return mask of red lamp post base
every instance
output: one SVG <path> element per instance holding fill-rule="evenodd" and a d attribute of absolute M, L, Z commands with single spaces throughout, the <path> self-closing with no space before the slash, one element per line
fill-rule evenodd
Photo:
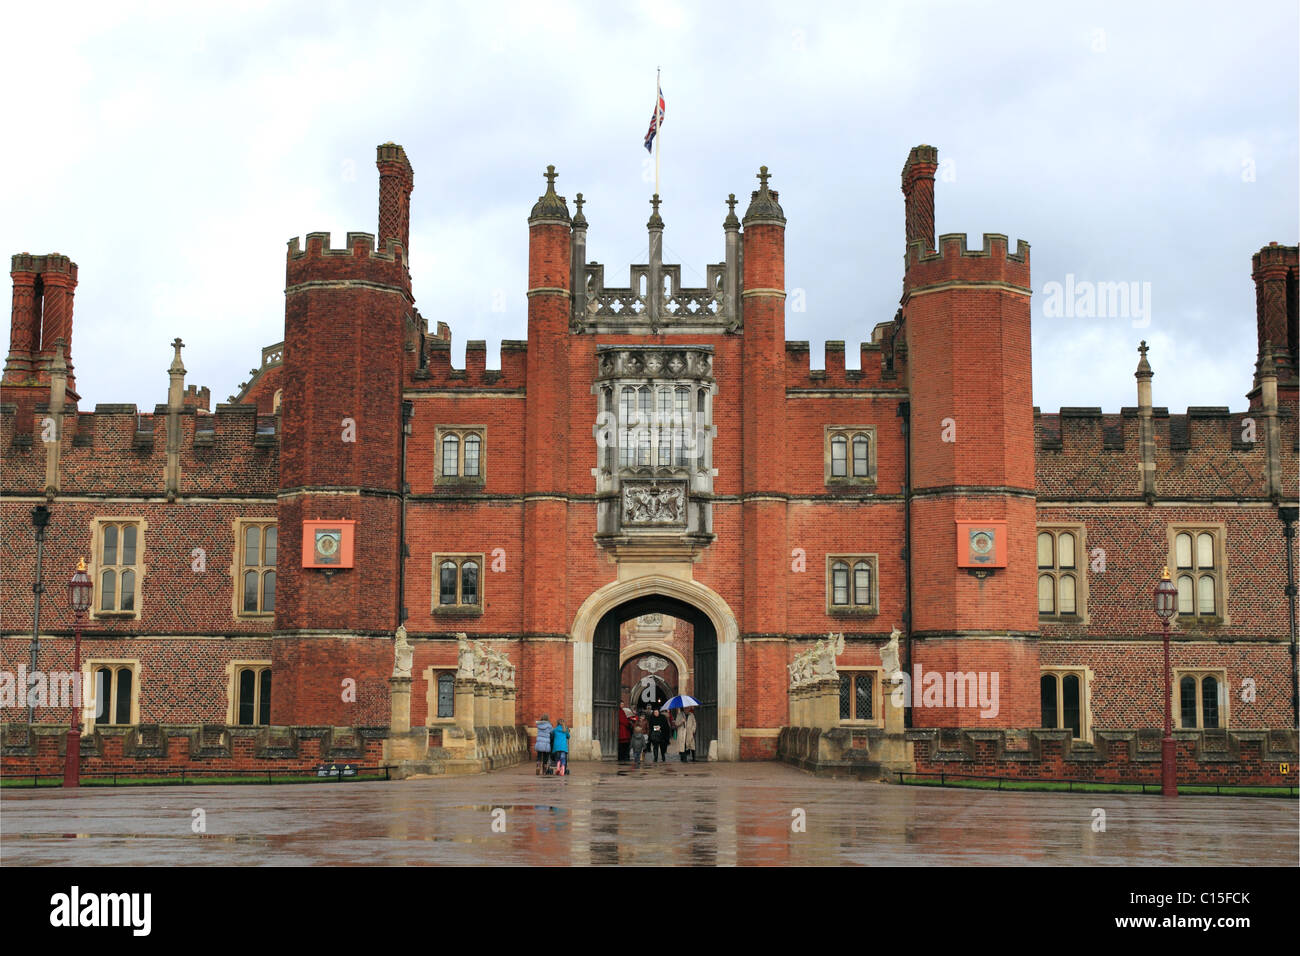
<path fill-rule="evenodd" d="M 69 731 L 66 742 L 65 768 L 63 784 L 63 788 L 74 788 L 79 787 L 80 745 L 80 731 L 74 728 Z"/>
<path fill-rule="evenodd" d="M 1176 773 L 1176 743 L 1172 736 L 1162 737 L 1161 746 L 1162 795 L 1169 797 L 1178 797 Z"/>

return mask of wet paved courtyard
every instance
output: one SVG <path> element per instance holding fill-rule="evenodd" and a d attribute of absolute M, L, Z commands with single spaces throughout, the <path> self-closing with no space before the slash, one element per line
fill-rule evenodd
<path fill-rule="evenodd" d="M 1158 796 L 987 792 L 822 780 L 777 763 L 651 765 L 641 770 L 577 762 L 573 777 L 538 777 L 530 764 L 480 776 L 377 783 L 8 791 L 0 795 L 0 860 L 5 865 L 373 865 L 378 864 L 957 865 L 1297 865 L 1297 803 L 1289 799 L 1182 797 L 1171 805 Z M 205 832 L 193 832 L 199 809 Z M 1104 810 L 1104 833 L 1093 828 Z"/>

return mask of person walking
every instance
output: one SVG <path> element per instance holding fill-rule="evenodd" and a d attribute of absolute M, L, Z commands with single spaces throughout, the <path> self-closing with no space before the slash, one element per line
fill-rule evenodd
<path fill-rule="evenodd" d="M 664 762 L 669 730 L 669 721 L 656 707 L 649 721 L 649 736 L 655 763 Z"/>
<path fill-rule="evenodd" d="M 632 731 L 630 741 L 631 756 L 635 767 L 639 769 L 641 764 L 641 758 L 647 744 L 648 728 L 648 720 L 643 710 L 632 722 Z"/>
<path fill-rule="evenodd" d="M 553 728 L 547 714 L 543 714 L 536 724 L 535 752 L 537 759 L 536 775 L 550 773 L 550 761 L 551 741 Z"/>
<path fill-rule="evenodd" d="M 552 757 L 556 773 L 560 775 L 567 775 L 568 771 L 567 764 L 567 755 L 569 747 L 569 732 L 561 718 L 555 726 L 552 732 L 551 747 Z"/>
<path fill-rule="evenodd" d="M 683 710 L 679 716 L 677 727 L 677 742 L 680 762 L 687 762 L 689 754 L 689 762 L 695 762 L 695 756 L 697 725 L 697 721 L 692 709 L 688 708 Z"/>
<path fill-rule="evenodd" d="M 620 705 L 618 716 L 618 763 L 624 763 L 628 761 L 631 744 L 632 730 L 632 719 L 633 713 L 631 709 L 624 705 Z"/>

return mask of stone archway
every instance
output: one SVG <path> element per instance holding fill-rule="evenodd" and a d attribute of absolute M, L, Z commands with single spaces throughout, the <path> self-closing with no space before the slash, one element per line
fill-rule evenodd
<path fill-rule="evenodd" d="M 707 618 L 714 628 L 717 644 L 717 727 L 718 757 L 722 760 L 738 760 L 738 736 L 736 732 L 736 678 L 738 627 L 735 616 L 721 596 L 701 583 L 660 574 L 650 574 L 608 583 L 590 595 L 577 612 L 571 631 L 573 643 L 573 730 L 570 753 L 577 759 L 592 758 L 593 672 L 593 641 L 597 625 L 607 613 L 632 602 L 658 598 L 685 603 Z"/>
<path fill-rule="evenodd" d="M 630 659 L 649 653 L 658 654 L 668 659 L 676 667 L 681 693 L 689 693 L 687 686 L 692 670 L 687 660 L 680 652 L 663 642 L 650 640 L 637 640 L 621 648 L 618 661 L 620 670 Z"/>

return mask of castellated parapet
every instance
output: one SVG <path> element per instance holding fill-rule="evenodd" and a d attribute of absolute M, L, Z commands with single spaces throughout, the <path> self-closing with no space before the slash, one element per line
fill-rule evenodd
<path fill-rule="evenodd" d="M 402 289 L 410 294 L 410 280 L 405 247 L 395 239 L 388 239 L 376 250 L 375 235 L 363 232 L 348 232 L 344 248 L 331 247 L 331 234 L 327 232 L 313 232 L 306 235 L 304 249 L 297 236 L 288 242 L 286 277 L 287 292 L 291 293 L 310 283 L 349 281 L 354 282 L 368 281 Z"/>
<path fill-rule="evenodd" d="M 950 281 L 1002 282 L 1028 292 L 1030 288 L 1030 246 L 1025 240 L 1019 240 L 1015 252 L 1010 252 L 1008 236 L 1002 234 L 984 233 L 982 249 L 968 249 L 966 234 L 944 234 L 939 237 L 937 250 L 928 250 L 922 240 L 908 242 L 906 260 L 905 289 L 909 291 Z"/>

